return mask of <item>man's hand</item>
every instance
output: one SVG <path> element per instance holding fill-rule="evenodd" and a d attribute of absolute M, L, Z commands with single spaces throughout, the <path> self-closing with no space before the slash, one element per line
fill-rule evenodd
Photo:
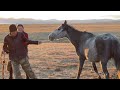
<path fill-rule="evenodd" d="M 3 55 L 6 53 L 4 50 L 0 53 Z"/>
<path fill-rule="evenodd" d="M 4 49 L 1 53 L 2 55 L 7 54 L 10 52 L 5 52 Z"/>

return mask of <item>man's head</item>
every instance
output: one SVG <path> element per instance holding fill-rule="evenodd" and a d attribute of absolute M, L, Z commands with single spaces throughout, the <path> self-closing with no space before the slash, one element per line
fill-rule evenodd
<path fill-rule="evenodd" d="M 22 24 L 18 24 L 17 28 L 18 30 L 18 32 L 23 32 L 24 30 L 24 26 Z"/>
<path fill-rule="evenodd" d="M 15 24 L 11 24 L 9 27 L 10 35 L 14 37 L 17 35 L 17 28 Z"/>

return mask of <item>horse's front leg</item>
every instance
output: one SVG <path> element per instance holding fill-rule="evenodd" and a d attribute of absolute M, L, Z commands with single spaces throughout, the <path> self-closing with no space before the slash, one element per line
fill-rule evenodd
<path fill-rule="evenodd" d="M 81 78 L 80 77 L 80 73 L 81 74 L 84 63 L 85 59 L 86 61 L 85 53 L 83 47 L 79 46 L 79 49 L 77 46 L 76 49 L 77 54 L 79 57 L 79 67 L 77 79 Z"/>
<path fill-rule="evenodd" d="M 83 56 L 79 57 L 79 69 L 77 79 L 81 78 L 80 77 L 80 73 L 81 75 L 82 69 L 84 64 L 85 58 L 86 57 Z"/>

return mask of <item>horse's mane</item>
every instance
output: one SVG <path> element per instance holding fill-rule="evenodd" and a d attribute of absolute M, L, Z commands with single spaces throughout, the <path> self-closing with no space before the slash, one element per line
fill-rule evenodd
<path fill-rule="evenodd" d="M 81 31 L 70 25 L 67 26 L 73 30 L 73 32 L 80 33 L 84 33 L 85 34 L 86 33 L 90 35 L 94 35 L 92 33 L 85 31 Z"/>
<path fill-rule="evenodd" d="M 67 26 L 69 27 L 76 32 L 84 32 L 82 31 L 81 31 L 70 25 Z"/>

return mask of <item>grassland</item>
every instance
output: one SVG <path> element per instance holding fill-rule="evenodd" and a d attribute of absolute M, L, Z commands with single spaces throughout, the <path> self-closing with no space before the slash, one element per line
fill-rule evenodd
<path fill-rule="evenodd" d="M 77 75 L 79 63 L 78 57 L 72 44 L 65 38 L 58 41 L 54 41 L 54 43 L 44 43 L 40 45 L 29 45 L 29 56 L 30 60 L 29 60 L 34 71 L 38 78 L 39 79 L 75 79 Z M 77 24 L 75 25 L 71 25 L 73 26 L 77 29 L 84 31 L 86 31 L 91 32 L 95 34 L 106 33 L 111 33 L 115 35 L 119 38 L 120 38 L 120 24 L 79 24 L 81 25 Z M 35 40 L 47 40 L 48 38 L 48 34 L 60 26 L 56 24 L 54 25 L 41 25 L 37 24 L 39 25 L 24 25 L 26 33 L 27 31 L 30 39 Z M 86 60 L 85 63 L 81 77 L 83 79 L 92 79 L 97 78 L 97 76 L 93 70 L 92 72 L 92 67 L 90 62 Z M 2 44 L 4 37 L 4 36 L 8 34 L 8 29 L 9 25 L 0 25 L 0 51 L 2 48 Z M 112 61 L 111 60 L 108 64 L 108 67 L 110 74 L 111 79 L 114 79 L 115 69 L 114 65 Z M 99 63 L 97 63 L 97 65 L 99 72 L 103 79 L 103 75 L 101 67 Z M 0 64 L 0 79 L 2 74 L 1 72 L 2 68 Z M 6 70 L 5 77 L 8 78 L 8 73 Z M 21 69 L 23 77 L 25 77 L 25 75 L 22 69 Z M 6 55 L 6 59 L 8 62 L 8 55 Z"/>

